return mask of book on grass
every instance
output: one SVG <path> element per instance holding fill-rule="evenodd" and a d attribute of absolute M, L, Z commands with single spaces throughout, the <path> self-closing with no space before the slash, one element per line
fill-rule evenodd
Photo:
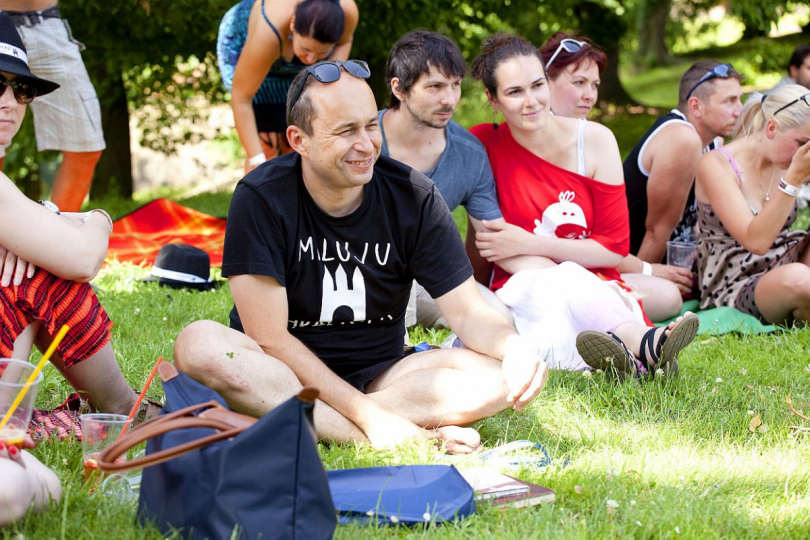
<path fill-rule="evenodd" d="M 478 467 L 459 471 L 466 481 L 473 487 L 476 500 L 498 505 L 511 505 L 515 507 L 525 507 L 554 501 L 555 495 L 554 491 L 532 483 L 523 481 L 501 473 L 488 467 Z"/>

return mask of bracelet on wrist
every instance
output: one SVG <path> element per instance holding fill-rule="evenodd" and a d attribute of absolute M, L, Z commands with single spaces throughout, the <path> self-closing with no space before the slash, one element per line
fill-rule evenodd
<path fill-rule="evenodd" d="M 61 213 L 57 205 L 56 206 L 53 202 L 46 200 L 38 200 L 37 202 L 44 207 L 53 212 L 57 215 L 60 215 Z"/>
<path fill-rule="evenodd" d="M 653 275 L 652 265 L 649 263 L 645 261 L 641 261 L 642 263 L 642 274 L 645 275 Z"/>
<path fill-rule="evenodd" d="M 786 182 L 784 178 L 780 178 L 779 184 L 778 185 L 778 189 L 789 196 L 793 197 L 797 197 L 802 189 L 792 185 Z"/>
<path fill-rule="evenodd" d="M 95 209 L 85 213 L 82 219 L 83 223 L 86 223 L 93 213 L 98 213 L 104 216 L 108 223 L 109 229 L 109 233 L 112 233 L 113 229 L 113 221 L 111 217 L 105 210 L 101 209 Z"/>
<path fill-rule="evenodd" d="M 265 157 L 264 153 L 260 153 L 253 156 L 248 159 L 247 162 L 249 166 L 254 167 L 260 165 L 266 161 L 266 157 Z"/>

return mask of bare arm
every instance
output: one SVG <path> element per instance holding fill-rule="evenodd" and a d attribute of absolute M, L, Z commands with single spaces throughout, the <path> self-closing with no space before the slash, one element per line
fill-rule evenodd
<path fill-rule="evenodd" d="M 0 174 L 0 244 L 18 257 L 65 279 L 83 282 L 91 280 L 97 273 L 107 253 L 109 233 L 108 220 L 100 213 L 92 213 L 85 222 L 66 216 L 59 216 L 25 197 L 5 175 Z"/>
<path fill-rule="evenodd" d="M 688 125 L 677 123 L 666 127 L 653 138 L 645 149 L 644 160 L 649 160 L 649 168 L 650 174 L 646 188 L 648 204 L 647 214 L 645 224 L 646 231 L 638 253 L 639 259 L 653 263 L 662 263 L 666 253 L 666 245 L 683 214 L 689 193 L 694 180 L 698 162 L 701 156 L 702 148 L 700 139 L 696 132 Z"/>
<path fill-rule="evenodd" d="M 475 232 L 485 229 L 481 222 L 468 214 L 468 226 L 465 241 L 465 249 L 472 265 L 475 280 L 485 286 L 489 287 L 493 264 L 482 257 L 479 251 L 475 245 Z M 501 219 L 493 221 L 503 221 Z"/>
<path fill-rule="evenodd" d="M 355 2 L 350 0 L 344 0 L 341 4 L 345 15 L 344 31 L 333 52 L 331 58 L 335 60 L 345 60 L 349 58 L 353 41 L 353 36 L 359 21 L 359 11 Z"/>
<path fill-rule="evenodd" d="M 229 278 L 231 291 L 246 333 L 257 342 L 264 352 L 287 365 L 303 385 L 317 388 L 320 392 L 320 399 L 358 426 L 375 446 L 387 446 L 405 439 L 425 436 L 425 432 L 409 421 L 385 408 L 347 383 L 332 371 L 299 340 L 287 331 L 287 290 L 275 279 L 267 276 L 241 275 Z"/>
<path fill-rule="evenodd" d="M 509 388 L 508 401 L 515 403 L 515 409 L 519 410 L 534 399 L 542 389 L 548 375 L 548 367 L 526 339 L 518 335 L 506 319 L 484 301 L 478 292 L 473 279 L 471 278 L 436 300 L 437 305 L 453 330 L 469 349 L 491 357 L 503 361 L 504 377 Z"/>
<path fill-rule="evenodd" d="M 727 161 L 718 151 L 712 151 L 700 160 L 697 173 L 697 195 L 701 201 L 708 202 L 729 232 L 746 250 L 759 255 L 765 254 L 772 245 L 782 228 L 795 203 L 795 198 L 787 195 L 779 190 L 775 190 L 771 199 L 756 216 L 752 213 L 742 192 L 737 185 L 735 175 Z M 810 180 L 810 144 L 805 144 L 797 151 L 787 172 L 784 176 L 786 182 L 797 187 Z"/>
<path fill-rule="evenodd" d="M 256 3 L 249 22 L 248 36 L 235 67 L 231 95 L 231 106 L 233 111 L 236 130 L 248 158 L 263 152 L 253 111 L 253 98 L 261 86 L 272 65 L 281 56 L 281 45 L 277 37 L 267 25 L 261 14 L 255 10 L 261 9 L 261 3 Z M 284 28 L 273 14 L 267 14 L 277 28 Z"/>

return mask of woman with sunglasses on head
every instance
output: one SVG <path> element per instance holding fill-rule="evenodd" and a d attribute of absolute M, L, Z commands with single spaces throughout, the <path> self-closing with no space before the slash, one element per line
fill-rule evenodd
<path fill-rule="evenodd" d="M 110 341 L 112 323 L 88 283 L 96 274 L 105 258 L 113 221 L 102 209 L 79 214 L 62 212 L 48 200 L 38 204 L 26 198 L 8 177 L 0 172 L 0 308 L 0 357 L 27 359 L 34 345 L 44 351 L 63 324 L 71 327 L 50 361 L 89 404 L 100 411 L 127 414 L 137 401 L 137 395 L 127 384 L 117 363 Z M 25 48 L 7 13 L 0 13 L 0 145 L 8 144 L 17 132 L 25 114 L 27 103 L 58 88 L 57 84 L 34 76 L 29 70 Z M 148 403 L 141 408 L 139 419 L 158 413 L 158 404 Z"/>
<path fill-rule="evenodd" d="M 587 37 L 574 38 L 565 32 L 556 32 L 540 50 L 543 61 L 546 68 L 551 95 L 551 109 L 554 114 L 575 118 L 586 118 L 597 101 L 601 75 L 607 64 L 607 55 Z"/>
<path fill-rule="evenodd" d="M 677 354 L 696 336 L 697 319 L 692 313 L 661 329 L 648 328 L 637 302 L 621 289 L 616 268 L 628 251 L 628 222 L 620 158 L 616 140 L 607 128 L 584 120 L 550 114 L 551 100 L 547 78 L 538 49 L 522 38 L 498 33 L 485 40 L 482 53 L 472 62 L 472 75 L 483 82 L 490 105 L 505 116 L 505 124 L 481 124 L 470 129 L 484 144 L 491 162 L 501 206 L 507 225 L 483 222 L 490 230 L 476 234 L 476 244 L 482 256 L 496 263 L 492 288 L 514 313 L 518 332 L 538 340 L 538 348 L 549 351 L 551 368 L 580 369 L 587 366 L 606 370 L 611 362 L 622 377 L 640 372 L 677 371 Z M 567 357 L 575 338 L 579 356 Z"/>
<path fill-rule="evenodd" d="M 767 95 L 754 94 L 747 100 L 737 124 L 732 142 L 703 156 L 698 165 L 695 191 L 699 221 L 698 268 L 701 308 L 730 306 L 771 323 L 785 324 L 810 321 L 810 257 L 807 232 L 789 230 L 797 215 L 796 198 L 802 185 L 810 182 L 810 96 L 807 88 L 797 85 L 786 85 L 773 90 Z"/>
<path fill-rule="evenodd" d="M 225 14 L 220 26 L 217 47 L 218 62 L 224 84 L 231 92 L 231 102 L 237 133 L 247 155 L 244 171 L 248 172 L 266 160 L 290 150 L 286 142 L 285 108 L 288 88 L 296 75 L 305 67 L 324 59 L 343 60 L 348 59 L 354 32 L 360 16 L 355 0 L 242 0 Z"/>
<path fill-rule="evenodd" d="M 563 32 L 557 32 L 549 39 L 540 51 L 548 74 L 548 81 L 551 97 L 551 110 L 555 115 L 576 118 L 586 118 L 598 100 L 598 92 L 601 74 L 607 65 L 607 55 L 586 37 L 576 39 Z M 645 311 L 653 321 L 666 320 L 678 314 L 682 306 L 681 296 L 677 286 L 673 282 L 659 277 L 627 272 L 620 265 L 621 279 L 642 296 Z M 629 270 L 635 265 L 628 264 Z"/>

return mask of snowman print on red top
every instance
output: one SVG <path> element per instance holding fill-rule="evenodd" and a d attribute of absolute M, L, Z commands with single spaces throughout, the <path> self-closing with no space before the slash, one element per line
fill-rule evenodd
<path fill-rule="evenodd" d="M 573 201 L 576 194 L 572 191 L 565 191 L 559 193 L 559 202 L 549 205 L 545 210 L 542 216 L 542 221 L 535 219 L 535 228 L 533 232 L 538 236 L 555 237 L 569 239 L 583 239 L 588 238 L 591 232 L 585 219 L 584 213 L 581 207 Z"/>

